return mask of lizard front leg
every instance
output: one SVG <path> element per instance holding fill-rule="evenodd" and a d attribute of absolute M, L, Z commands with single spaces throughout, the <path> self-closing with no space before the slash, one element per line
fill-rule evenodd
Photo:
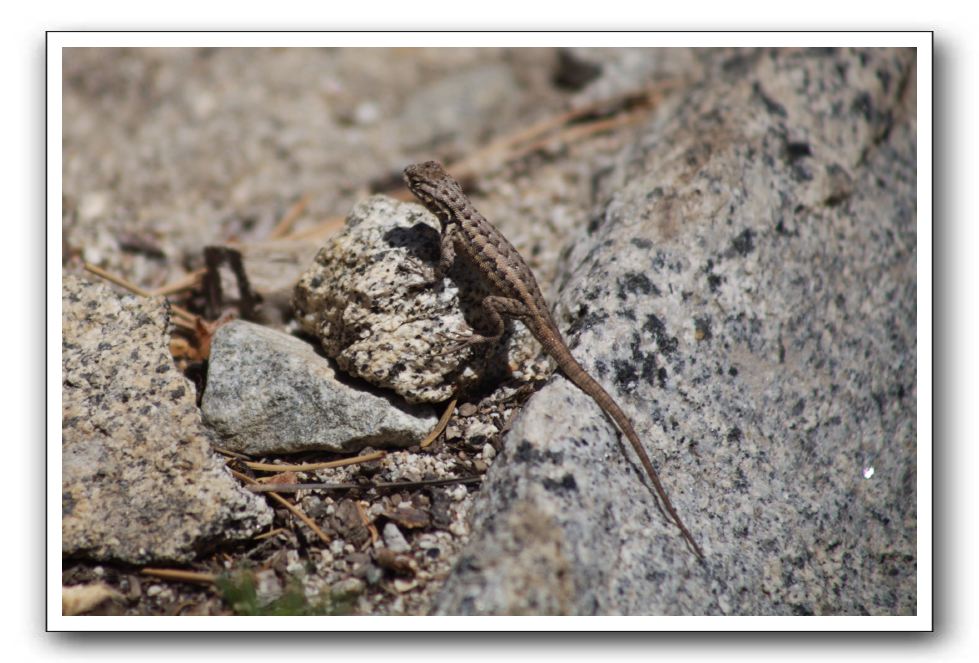
<path fill-rule="evenodd" d="M 448 224 L 441 236 L 440 241 L 440 254 L 438 263 L 434 273 L 437 280 L 441 280 L 445 274 L 452 265 L 455 259 L 455 244 L 458 240 L 459 230 L 457 224 Z"/>

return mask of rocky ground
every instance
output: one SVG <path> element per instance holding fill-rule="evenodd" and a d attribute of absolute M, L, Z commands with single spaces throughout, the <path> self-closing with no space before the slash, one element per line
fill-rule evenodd
<path fill-rule="evenodd" d="M 75 611 L 97 614 L 914 614 L 916 602 L 916 116 L 914 52 L 898 50 L 277 50 L 79 50 L 65 53 L 63 201 L 63 583 L 105 590 Z M 397 183 L 404 165 L 433 157 L 444 161 L 533 267 L 574 353 L 631 416 L 679 512 L 707 554 L 701 564 L 657 507 L 631 452 L 596 406 L 559 375 L 543 383 L 549 366 L 517 322 L 494 354 L 457 357 L 437 349 L 444 325 L 472 324 L 473 283 L 452 272 L 437 291 L 415 292 L 399 265 L 432 262 L 435 226 Z M 432 445 L 421 446 L 458 386 L 464 386 L 455 415 Z"/>

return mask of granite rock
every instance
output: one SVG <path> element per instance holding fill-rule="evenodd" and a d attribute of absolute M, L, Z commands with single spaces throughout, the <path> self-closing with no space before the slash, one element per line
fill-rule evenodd
<path fill-rule="evenodd" d="M 272 521 L 272 512 L 262 498 L 242 490 L 210 447 L 208 431 L 201 423 L 193 385 L 178 372 L 168 352 L 168 306 L 162 298 L 148 299 L 116 294 L 107 286 L 66 274 L 63 281 L 62 382 L 62 550 L 64 555 L 140 564 L 169 561 L 187 562 L 212 543 L 249 537 Z"/>
<path fill-rule="evenodd" d="M 526 328 L 515 322 L 497 347 L 451 348 L 473 329 L 485 329 L 480 300 L 489 293 L 460 255 L 439 284 L 426 285 L 439 253 L 438 219 L 419 204 L 401 203 L 385 196 L 374 196 L 357 205 L 348 216 L 346 228 L 328 241 L 297 285 L 293 304 L 303 330 L 319 339 L 324 350 L 345 372 L 397 393 L 411 402 L 441 402 L 487 378 L 523 369 L 522 377 L 532 376 L 538 350 Z"/>
<path fill-rule="evenodd" d="M 913 50 L 829 50 L 748 50 L 732 55 L 700 83 L 665 102 L 634 142 L 594 181 L 598 216 L 565 255 L 556 317 L 576 355 L 630 414 L 677 509 L 707 555 L 701 565 L 654 503 L 632 451 L 593 403 L 560 376 L 532 397 L 515 422 L 474 506 L 473 538 L 443 590 L 436 609 L 443 614 L 576 614 L 909 615 L 916 610 L 916 141 L 915 58 Z"/>
<path fill-rule="evenodd" d="M 219 328 L 212 342 L 206 389 L 201 403 L 205 421 L 219 436 L 222 446 L 246 454 L 261 455 L 319 449 L 345 453 L 357 451 L 367 446 L 409 446 L 422 440 L 439 420 L 431 407 L 405 404 L 391 395 L 377 393 L 367 385 L 353 382 L 338 373 L 330 360 L 319 355 L 311 345 L 290 335 L 243 321 L 233 321 Z"/>

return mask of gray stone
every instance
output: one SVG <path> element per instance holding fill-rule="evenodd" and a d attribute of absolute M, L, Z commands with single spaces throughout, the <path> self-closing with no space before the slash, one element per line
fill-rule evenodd
<path fill-rule="evenodd" d="M 396 524 L 392 522 L 388 522 L 384 527 L 382 533 L 385 544 L 387 548 L 396 553 L 404 553 L 410 551 L 411 547 Z"/>
<path fill-rule="evenodd" d="M 220 437 L 222 446 L 245 454 L 262 455 L 318 449 L 347 453 L 369 446 L 409 446 L 422 440 L 437 423 L 437 417 L 430 407 L 404 404 L 392 396 L 379 394 L 362 384 L 354 384 L 337 373 L 329 360 L 317 354 L 312 346 L 292 336 L 243 321 L 233 321 L 217 330 L 212 342 L 207 381 L 202 403 L 202 411 L 206 422 Z"/>
<path fill-rule="evenodd" d="M 516 322 L 498 347 L 452 350 L 458 339 L 481 325 L 481 300 L 488 292 L 468 272 L 461 256 L 439 285 L 424 286 L 425 279 L 430 277 L 438 251 L 438 220 L 421 205 L 401 203 L 384 196 L 374 196 L 355 207 L 348 216 L 346 229 L 329 240 L 297 284 L 294 303 L 303 330 L 319 339 L 327 356 L 333 357 L 344 371 L 380 387 L 391 389 L 412 402 L 439 402 L 482 381 L 487 375 L 501 374 L 512 367 L 528 366 L 539 350 L 522 324 Z"/>
<path fill-rule="evenodd" d="M 193 385 L 178 372 L 168 352 L 168 306 L 162 298 L 147 299 L 117 294 L 105 285 L 66 275 L 63 280 L 62 495 L 63 555 L 141 564 L 167 561 L 188 562 L 205 546 L 221 541 L 246 538 L 271 523 L 272 513 L 262 498 L 242 490 L 210 447 L 208 432 L 201 423 Z"/>
<path fill-rule="evenodd" d="M 595 190 L 604 210 L 567 255 L 556 318 L 567 333 L 574 353 L 630 414 L 678 511 L 707 553 L 700 565 L 673 525 L 657 510 L 634 455 L 593 403 L 561 377 L 534 395 L 515 421 L 474 505 L 473 538 L 440 595 L 436 611 L 446 614 L 914 614 L 916 609 L 916 142 L 914 50 L 873 49 L 861 51 L 745 51 L 711 78 L 666 102 Z"/>

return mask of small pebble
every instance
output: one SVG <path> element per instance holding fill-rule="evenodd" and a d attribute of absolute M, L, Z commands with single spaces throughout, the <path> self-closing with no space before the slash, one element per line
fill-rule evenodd
<path fill-rule="evenodd" d="M 387 548 L 396 553 L 401 553 L 408 552 L 411 548 L 404 536 L 394 523 L 390 522 L 384 526 L 383 533 L 383 537 Z"/>
<path fill-rule="evenodd" d="M 273 569 L 269 569 L 255 573 L 255 579 L 256 583 L 255 587 L 257 596 L 261 603 L 267 603 L 279 597 L 282 593 L 282 585 L 278 577 Z"/>
<path fill-rule="evenodd" d="M 387 548 L 382 548 L 376 551 L 376 558 L 378 565 L 395 573 L 406 575 L 412 575 L 416 569 L 416 564 L 408 555 L 395 553 Z"/>
<path fill-rule="evenodd" d="M 79 219 L 84 222 L 92 221 L 104 215 L 108 210 L 110 203 L 109 194 L 103 191 L 94 191 L 83 194 L 80 199 L 77 208 Z"/>
<path fill-rule="evenodd" d="M 354 121 L 359 125 L 369 125 L 374 123 L 379 119 L 381 114 L 378 105 L 370 101 L 366 101 L 359 104 L 354 111 Z"/>
<path fill-rule="evenodd" d="M 396 509 L 384 511 L 385 516 L 399 525 L 408 529 L 423 528 L 429 526 L 431 518 L 427 511 L 414 508 L 408 503 L 402 502 Z"/>
<path fill-rule="evenodd" d="M 372 565 L 368 565 L 365 575 L 365 579 L 369 585 L 374 586 L 380 581 L 383 576 L 383 571 L 378 566 Z"/>

